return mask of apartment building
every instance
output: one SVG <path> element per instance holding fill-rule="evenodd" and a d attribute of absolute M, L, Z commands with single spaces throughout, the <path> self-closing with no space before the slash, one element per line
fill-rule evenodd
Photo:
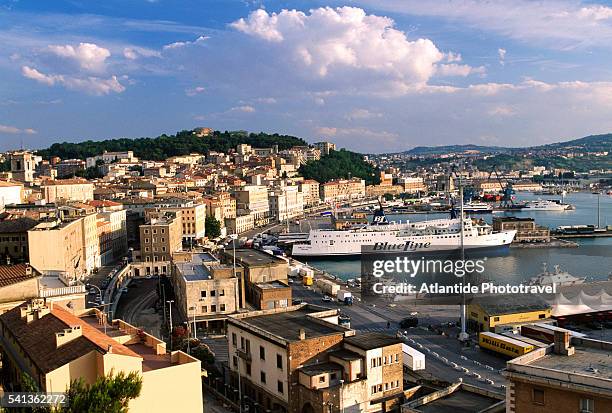
<path fill-rule="evenodd" d="M 112 249 L 112 259 L 118 259 L 124 257 L 128 250 L 127 217 L 127 212 L 120 203 L 106 200 L 94 200 L 88 202 L 88 205 L 96 208 L 98 221 L 102 220 L 110 224 L 110 234 Z"/>
<path fill-rule="evenodd" d="M 306 207 L 314 206 L 320 204 L 319 182 L 312 180 L 305 180 L 299 183 L 299 189 L 302 193 L 304 205 Z"/>
<path fill-rule="evenodd" d="M 240 234 L 244 232 L 248 231 L 254 228 L 255 226 L 254 216 L 250 215 L 245 215 L 232 218 L 225 218 L 225 225 L 227 229 L 228 234 Z"/>
<path fill-rule="evenodd" d="M 102 154 L 91 157 L 86 157 L 86 167 L 91 167 L 96 166 L 99 160 L 106 164 L 115 162 L 134 163 L 138 163 L 138 158 L 134 156 L 133 151 L 121 151 L 119 152 L 105 152 Z"/>
<path fill-rule="evenodd" d="M 264 300 L 262 305 L 262 293 L 257 290 L 267 289 L 276 282 L 281 281 L 285 286 L 287 283 L 289 268 L 287 260 L 283 259 L 255 249 L 235 249 L 235 259 L 236 265 L 243 268 L 243 276 L 246 301 L 252 304 L 257 308 L 268 308 L 270 299 L 269 297 Z M 272 297 L 273 307 L 284 307 L 291 303 L 292 296 L 290 288 L 277 288 Z M 231 247 L 224 250 L 221 255 L 221 261 L 228 265 L 233 265 L 234 259 L 234 251 Z"/>
<path fill-rule="evenodd" d="M 586 338 L 571 337 L 567 331 L 556 331 L 553 344 L 547 347 L 538 349 L 508 362 L 503 374 L 508 381 L 506 391 L 506 413 L 526 413 L 537 412 L 548 413 L 569 412 L 594 413 L 612 411 L 612 379 L 610 373 L 610 359 L 612 355 L 612 343 Z"/>
<path fill-rule="evenodd" d="M 28 232 L 28 254 L 30 258 L 30 264 L 38 271 L 44 274 L 52 274 L 72 282 L 80 280 L 89 273 L 87 263 L 91 257 L 86 257 L 85 239 L 91 239 L 89 229 L 87 237 L 84 233 L 83 217 L 69 220 L 63 220 L 56 218 L 51 218 L 41 222 Z M 97 244 L 97 222 L 93 218 L 94 232 Z"/>
<path fill-rule="evenodd" d="M 182 223 L 181 212 L 173 211 L 175 212 L 165 211 L 166 212 L 151 213 L 147 222 L 139 227 L 141 255 L 141 260 L 146 262 L 169 261 L 174 253 L 182 250 Z"/>
<path fill-rule="evenodd" d="M 268 195 L 270 214 L 273 219 L 280 222 L 302 215 L 304 210 L 304 206 L 303 193 L 300 191 L 298 186 L 283 186 L 285 187 L 276 188 L 268 192 Z"/>
<path fill-rule="evenodd" d="M 63 279 L 53 276 L 44 276 L 28 264 L 22 263 L 21 264 L 3 265 L 0 266 L 0 314 L 16 307 L 31 299 L 43 298 L 49 303 L 53 303 L 53 305 L 61 305 L 74 311 L 80 311 L 85 309 L 86 305 L 86 297 L 87 293 L 84 284 L 77 282 L 70 285 L 66 284 Z"/>
<path fill-rule="evenodd" d="M 169 205 L 157 206 L 153 208 L 149 208 L 145 210 L 145 219 L 152 213 L 155 214 L 159 212 L 175 212 L 180 213 L 181 219 L 181 225 L 182 241 L 186 243 L 195 243 L 196 241 L 205 237 L 206 204 L 202 203 L 198 203 L 192 201 L 184 202 L 180 205 Z"/>
<path fill-rule="evenodd" d="M 172 281 L 174 289 L 176 304 L 183 319 L 188 322 L 193 331 L 200 332 L 225 331 L 225 322 L 228 315 L 236 312 L 240 307 L 240 303 L 244 302 L 242 283 L 242 268 L 237 266 L 235 275 L 233 266 L 220 264 L 214 257 L 207 253 L 183 253 L 175 255 L 172 267 Z"/>
<path fill-rule="evenodd" d="M 28 245 L 28 231 L 37 225 L 39 221 L 26 217 L 21 218 L 7 219 L 0 221 L 0 248 L 1 260 L 4 262 L 16 262 L 27 261 L 29 256 Z"/>
<path fill-rule="evenodd" d="M 268 190 L 266 186 L 260 185 L 247 185 L 235 191 L 237 215 L 253 215 L 256 226 L 264 225 L 268 223 L 270 218 L 270 211 L 268 199 Z"/>
<path fill-rule="evenodd" d="M 90 384 L 100 377 L 110 374 L 137 372 L 142 378 L 142 387 L 139 397 L 129 402 L 129 412 L 174 411 L 179 400 L 182 412 L 203 412 L 200 361 L 180 351 L 168 352 L 164 342 L 121 320 L 114 320 L 112 324 L 107 324 L 105 316 L 97 310 L 90 310 L 78 316 L 58 305 L 46 305 L 44 300 L 33 300 L 24 305 L 13 309 L 0 316 L 0 332 L 3 366 L 3 388 L 13 391 L 22 390 L 22 376 L 27 375 L 41 391 L 64 393 L 74 380 L 81 379 Z"/>
<path fill-rule="evenodd" d="M 396 183 L 403 188 L 403 192 L 408 193 L 412 193 L 412 194 L 420 192 L 427 192 L 427 187 L 422 177 L 400 177 Z"/>
<path fill-rule="evenodd" d="M 311 305 L 304 304 L 282 309 L 258 311 L 231 316 L 228 321 L 229 365 L 235 387 L 240 374 L 244 404 L 251 406 L 256 404 L 266 411 L 277 412 L 309 412 L 316 413 L 367 412 L 391 411 L 403 398 L 403 375 L 401 339 L 379 333 L 357 334 L 352 330 L 337 326 L 338 311 Z"/>
<path fill-rule="evenodd" d="M 11 204 L 20 204 L 24 197 L 24 188 L 22 183 L 16 182 L 4 181 L 0 181 L 0 207 Z"/>
<path fill-rule="evenodd" d="M 236 217 L 236 201 L 229 192 L 219 192 L 213 195 L 204 196 L 204 202 L 207 207 L 207 215 L 214 217 L 221 222 L 225 219 Z"/>
<path fill-rule="evenodd" d="M 330 142 L 326 142 L 324 141 L 322 142 L 318 142 L 313 144 L 313 147 L 319 150 L 323 156 L 328 155 L 331 151 L 335 151 L 336 149 L 336 144 Z"/>
<path fill-rule="evenodd" d="M 343 179 L 333 180 L 320 185 L 320 197 L 323 202 L 330 202 L 343 201 L 362 198 L 365 197 L 365 180 L 358 178 L 354 178 L 350 179 Z"/>
<path fill-rule="evenodd" d="M 44 181 L 41 185 L 41 192 L 44 200 L 49 203 L 66 202 L 73 201 L 82 202 L 86 202 L 94 199 L 93 193 L 94 189 L 94 185 L 86 180 L 74 178 L 76 179 L 52 180 Z"/>

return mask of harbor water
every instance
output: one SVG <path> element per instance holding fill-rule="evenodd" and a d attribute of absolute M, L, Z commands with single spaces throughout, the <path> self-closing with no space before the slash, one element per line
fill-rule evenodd
<path fill-rule="evenodd" d="M 574 240 L 580 245 L 576 248 L 510 248 L 487 257 L 487 271 L 497 274 L 496 278 L 512 284 L 518 284 L 542 272 L 543 263 L 547 263 L 548 269 L 552 271 L 554 265 L 558 265 L 564 270 L 578 277 L 586 277 L 590 280 L 605 280 L 612 271 L 612 238 L 587 238 Z M 493 217 L 502 216 L 533 217 L 538 225 L 553 229 L 562 225 L 598 225 L 598 195 L 585 192 L 576 192 L 565 195 L 565 202 L 575 206 L 576 210 L 558 211 L 517 211 L 477 215 L 472 215 L 491 223 Z M 361 262 L 359 257 L 339 258 L 313 259 L 304 260 L 310 265 L 343 279 L 359 277 L 361 272 Z M 601 226 L 612 225 L 612 196 L 600 194 L 599 219 Z M 386 214 L 389 221 L 421 221 L 448 217 L 448 214 Z M 516 202 L 538 199 L 560 199 L 560 196 L 550 195 L 536 195 L 528 193 L 517 193 Z"/>

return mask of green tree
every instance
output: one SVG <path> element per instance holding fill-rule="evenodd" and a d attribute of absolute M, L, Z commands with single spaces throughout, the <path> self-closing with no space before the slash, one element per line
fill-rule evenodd
<path fill-rule="evenodd" d="M 323 156 L 320 160 L 308 162 L 307 164 L 300 167 L 299 172 L 307 179 L 313 179 L 321 183 L 340 178 L 353 178 L 357 177 L 365 180 L 367 184 L 378 184 L 380 181 L 379 170 L 369 163 L 365 161 L 363 155 L 342 149 L 338 151 L 331 151 L 329 155 Z"/>
<path fill-rule="evenodd" d="M 220 223 L 215 217 L 211 216 L 207 216 L 205 222 L 205 228 L 206 234 L 209 239 L 218 238 L 221 234 L 221 225 Z"/>
<path fill-rule="evenodd" d="M 68 402 L 59 411 L 63 413 L 79 413 L 83 412 L 96 413 L 126 413 L 128 410 L 128 404 L 130 400 L 137 398 L 140 394 L 142 387 L 142 379 L 137 372 L 132 372 L 126 375 L 124 372 L 120 372 L 115 376 L 112 371 L 107 375 L 99 378 L 92 384 L 86 384 L 82 378 L 80 378 L 72 382 L 69 389 L 66 393 L 68 397 Z"/>

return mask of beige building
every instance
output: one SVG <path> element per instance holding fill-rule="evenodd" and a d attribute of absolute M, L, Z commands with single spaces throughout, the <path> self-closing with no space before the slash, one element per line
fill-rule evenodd
<path fill-rule="evenodd" d="M 37 225 L 39 221 L 26 217 L 19 218 L 0 220 L 0 252 L 3 262 L 19 262 L 28 260 L 28 231 Z"/>
<path fill-rule="evenodd" d="M 336 144 L 328 142 L 318 142 L 313 144 L 314 148 L 319 150 L 322 156 L 323 155 L 329 155 L 330 152 L 336 150 Z"/>
<path fill-rule="evenodd" d="M 88 272 L 86 260 L 85 233 L 84 235 L 83 217 L 69 220 L 50 219 L 42 222 L 28 232 L 28 245 L 30 264 L 38 271 L 46 275 L 55 275 L 69 281 L 81 280 Z M 94 218 L 93 223 L 97 240 L 97 226 Z"/>
<path fill-rule="evenodd" d="M 237 215 L 253 215 L 256 226 L 264 225 L 269 222 L 270 212 L 267 187 L 262 185 L 248 185 L 243 187 L 235 192 Z"/>
<path fill-rule="evenodd" d="M 593 413 L 612 411 L 612 379 L 610 375 L 610 359 L 612 355 L 612 343 L 586 338 L 571 337 L 568 331 L 556 331 L 553 344 L 547 347 L 537 349 L 525 355 L 509 361 L 503 373 L 507 380 L 506 389 L 506 413 L 529 413 L 534 412 L 551 413 L 570 412 Z"/>
<path fill-rule="evenodd" d="M 228 334 L 229 360 L 233 386 L 237 387 L 237 375 L 241 377 L 242 394 L 247 405 L 257 404 L 268 410 L 278 412 L 310 412 L 315 413 L 368 412 L 391 411 L 403 395 L 403 376 L 401 339 L 379 333 L 366 333 L 356 335 L 354 331 L 337 325 L 338 311 L 311 305 L 303 304 L 287 308 L 259 311 L 231 316 L 228 322 Z"/>
<path fill-rule="evenodd" d="M 362 198 L 365 197 L 365 180 L 358 178 L 354 178 L 350 179 L 343 179 L 333 180 L 320 185 L 320 196 L 323 202 L 330 202 L 343 201 Z"/>
<path fill-rule="evenodd" d="M 0 207 L 11 204 L 19 204 L 23 202 L 24 196 L 24 187 L 22 183 L 16 182 L 4 181 L 0 181 Z"/>
<path fill-rule="evenodd" d="M 175 255 L 172 270 L 172 281 L 174 289 L 176 303 L 183 319 L 188 322 L 193 332 L 225 331 L 225 321 L 228 315 L 236 312 L 240 307 L 240 303 L 245 301 L 240 296 L 244 290 L 240 285 L 242 281 L 242 267 L 237 267 L 235 275 L 232 266 L 222 265 L 208 253 L 184 253 Z"/>
<path fill-rule="evenodd" d="M 144 262 L 170 261 L 173 253 L 182 250 L 182 220 L 180 212 L 170 212 L 168 211 L 155 214 L 150 214 L 149 220 L 144 224 L 139 227 L 140 238 L 141 258 Z"/>
<path fill-rule="evenodd" d="M 242 216 L 238 216 L 234 218 L 225 218 L 225 225 L 227 229 L 228 234 L 241 234 L 254 228 L 255 226 L 254 215 L 244 215 Z"/>
<path fill-rule="evenodd" d="M 76 179 L 53 180 L 44 181 L 41 185 L 41 190 L 43 198 L 46 202 L 50 203 L 74 201 L 82 202 L 86 202 L 94 199 L 93 193 L 94 189 L 94 185 L 86 180 L 75 178 Z"/>
<path fill-rule="evenodd" d="M 299 183 L 299 188 L 303 195 L 304 206 L 308 207 L 317 205 L 320 203 L 319 186 L 319 182 L 312 180 L 305 180 Z"/>
<path fill-rule="evenodd" d="M 187 243 L 196 241 L 205 237 L 206 204 L 201 203 L 188 202 L 182 205 L 172 206 L 165 205 L 160 207 L 150 208 L 145 210 L 145 218 L 149 218 L 149 215 L 167 211 L 180 213 L 181 219 L 182 237 L 183 241 Z"/>
<path fill-rule="evenodd" d="M 427 187 L 422 177 L 403 177 L 398 179 L 398 184 L 403 188 L 403 192 L 408 193 L 427 192 Z"/>
<path fill-rule="evenodd" d="M 48 306 L 41 300 L 34 300 L 25 305 L 11 310 L 0 316 L 0 336 L 2 340 L 5 389 L 20 390 L 23 375 L 28 375 L 43 392 L 65 392 L 73 381 L 80 378 L 87 383 L 93 383 L 99 377 L 110 374 L 137 372 L 142 378 L 142 387 L 139 397 L 129 402 L 129 412 L 173 411 L 180 402 L 181 411 L 199 413 L 203 411 L 200 361 L 180 351 L 168 352 L 164 342 L 120 320 L 114 320 L 112 324 L 106 325 L 105 316 L 97 310 L 91 310 L 78 316 L 58 305 Z"/>
<path fill-rule="evenodd" d="M 304 206 L 303 193 L 300 191 L 298 186 L 286 186 L 269 191 L 268 198 L 271 217 L 280 222 L 302 215 L 304 211 Z"/>

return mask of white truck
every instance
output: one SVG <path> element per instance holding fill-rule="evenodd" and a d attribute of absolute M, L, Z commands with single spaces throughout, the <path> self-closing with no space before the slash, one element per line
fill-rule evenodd
<path fill-rule="evenodd" d="M 330 280 L 320 278 L 315 280 L 315 286 L 324 294 L 333 298 L 337 295 L 337 293 L 340 288 L 340 286 Z"/>
<path fill-rule="evenodd" d="M 425 355 L 422 353 L 411 347 L 406 344 L 402 343 L 403 361 L 403 365 L 412 371 L 423 370 L 425 369 Z"/>
<path fill-rule="evenodd" d="M 338 301 L 343 303 L 346 305 L 352 305 L 353 301 L 353 297 L 351 292 L 346 290 L 339 290 L 337 293 L 337 299 Z"/>

